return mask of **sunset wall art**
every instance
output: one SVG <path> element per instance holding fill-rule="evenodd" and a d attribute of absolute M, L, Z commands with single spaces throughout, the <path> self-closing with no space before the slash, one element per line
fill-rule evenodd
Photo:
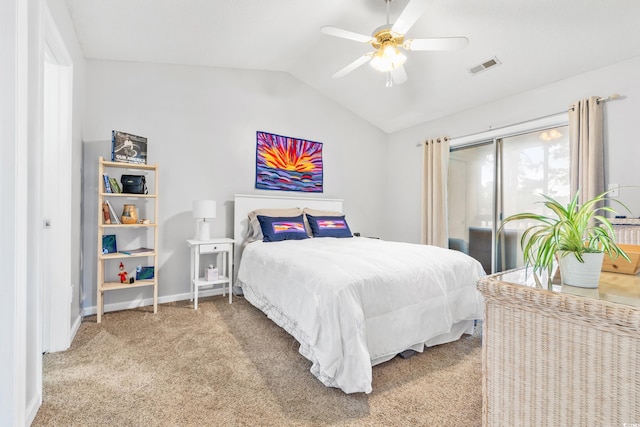
<path fill-rule="evenodd" d="M 323 172 L 322 143 L 257 131 L 256 165 L 256 189 L 308 192 L 323 192 Z"/>

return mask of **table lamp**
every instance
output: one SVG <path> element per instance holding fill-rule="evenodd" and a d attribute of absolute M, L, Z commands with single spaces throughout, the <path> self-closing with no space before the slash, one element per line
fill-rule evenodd
<path fill-rule="evenodd" d="M 198 219 L 198 232 L 196 239 L 201 241 L 210 239 L 210 229 L 208 221 L 207 223 L 207 218 L 216 218 L 216 202 L 212 200 L 195 200 L 193 203 L 193 217 Z"/>

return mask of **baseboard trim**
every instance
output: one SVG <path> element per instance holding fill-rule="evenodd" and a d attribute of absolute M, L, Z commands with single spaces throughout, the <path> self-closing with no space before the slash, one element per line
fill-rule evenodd
<path fill-rule="evenodd" d="M 73 341 L 80 327 L 82 320 L 82 315 L 78 315 L 73 322 L 71 329 L 69 344 L 70 346 Z"/>
<path fill-rule="evenodd" d="M 153 305 L 153 298 L 141 298 L 124 302 L 108 304 L 105 305 L 104 310 L 105 313 L 113 311 L 117 311 Z M 192 299 L 192 294 L 188 292 L 186 293 L 182 293 L 158 297 L 158 304 L 187 300 Z M 223 295 L 223 288 L 218 288 L 216 289 L 210 289 L 199 292 L 199 299 L 205 297 Z M 94 306 L 84 307 L 82 311 L 82 316 L 84 317 L 97 314 L 97 307 L 93 305 Z"/>
<path fill-rule="evenodd" d="M 42 403 L 42 393 L 41 391 L 35 395 L 31 401 L 27 403 L 26 412 L 25 417 L 26 415 L 26 426 L 30 426 L 33 422 Z"/>

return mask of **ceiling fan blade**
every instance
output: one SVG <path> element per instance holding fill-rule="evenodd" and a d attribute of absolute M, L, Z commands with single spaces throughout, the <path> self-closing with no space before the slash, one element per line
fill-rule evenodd
<path fill-rule="evenodd" d="M 371 36 L 368 36 L 335 27 L 330 26 L 326 26 L 319 29 L 322 33 L 333 36 L 352 40 L 361 42 L 368 43 L 374 40 Z"/>
<path fill-rule="evenodd" d="M 468 39 L 465 37 L 452 37 L 448 38 L 439 38 L 417 39 L 412 39 L 406 40 L 403 46 L 406 49 L 412 51 L 433 51 L 456 50 L 464 48 L 468 43 Z"/>
<path fill-rule="evenodd" d="M 369 61 L 372 55 L 371 53 L 367 53 L 354 61 L 342 69 L 335 73 L 332 77 L 335 78 L 339 78 L 351 72 L 362 65 Z"/>
<path fill-rule="evenodd" d="M 409 30 L 422 15 L 427 7 L 427 0 L 411 0 L 407 5 L 391 28 L 393 32 L 405 35 Z"/>
<path fill-rule="evenodd" d="M 401 66 L 396 68 L 391 71 L 391 75 L 394 83 L 397 85 L 399 85 L 407 81 L 407 75 L 404 66 Z"/>

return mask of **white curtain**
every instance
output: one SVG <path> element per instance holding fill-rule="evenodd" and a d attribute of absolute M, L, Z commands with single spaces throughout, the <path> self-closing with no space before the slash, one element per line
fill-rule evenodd
<path fill-rule="evenodd" d="M 591 97 L 575 102 L 569 109 L 570 164 L 570 184 L 571 198 L 579 191 L 579 203 L 583 203 L 605 191 L 604 182 L 604 155 L 603 132 L 603 101 L 599 101 L 599 97 Z"/>
<path fill-rule="evenodd" d="M 448 248 L 447 209 L 447 191 L 449 148 L 449 137 L 441 137 L 435 139 L 427 140 L 424 144 L 423 181 L 422 222 L 421 243 Z"/>

